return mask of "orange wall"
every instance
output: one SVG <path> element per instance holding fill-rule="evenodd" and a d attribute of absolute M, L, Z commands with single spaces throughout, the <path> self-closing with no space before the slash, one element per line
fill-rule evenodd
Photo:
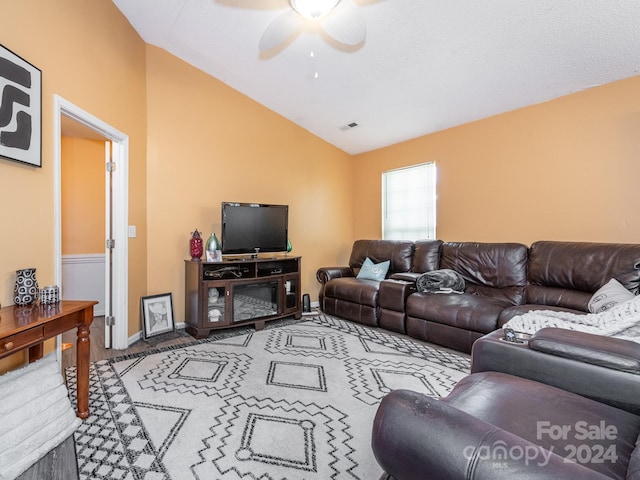
<path fill-rule="evenodd" d="M 518 241 L 527 244 L 540 239 L 638 243 L 640 239 L 640 218 L 638 214 L 637 181 L 640 174 L 640 76 L 628 79 L 422 137 L 386 148 L 355 156 L 354 210 L 354 233 L 356 238 L 381 238 L 381 175 L 384 170 L 435 160 L 438 166 L 437 237 L 449 241 Z"/>
<path fill-rule="evenodd" d="M 172 291 L 177 322 L 183 320 L 184 259 L 188 258 L 188 238 L 194 228 L 220 235 L 220 203 L 226 200 L 289 204 L 293 254 L 303 256 L 303 291 L 317 297 L 316 269 L 320 266 L 346 264 L 353 238 L 380 238 L 380 176 L 383 170 L 434 160 L 438 162 L 438 236 L 446 240 L 509 241 L 531 242 L 541 238 L 578 240 L 638 242 L 640 229 L 635 211 L 635 181 L 640 171 L 640 76 L 353 157 L 335 148 L 222 83 L 157 48 L 145 44 L 110 0 L 21 0 L 0 0 L 1 43 L 43 71 L 43 168 L 34 168 L 0 159 L 0 220 L 11 227 L 0 239 L 0 303 L 10 305 L 16 269 L 35 266 L 40 284 L 53 284 L 53 94 L 59 95 L 129 135 L 129 224 L 137 226 L 137 237 L 129 240 L 129 335 L 139 332 L 139 298 L 145 295 Z"/>
<path fill-rule="evenodd" d="M 207 238 L 213 230 L 220 237 L 220 204 L 224 201 L 289 204 L 289 230 L 293 248 L 292 255 L 302 256 L 302 290 L 316 300 L 319 287 L 314 275 L 318 267 L 346 263 L 353 239 L 352 164 L 350 156 L 208 75 L 158 48 L 147 46 L 148 149 L 147 180 L 148 208 L 148 266 L 147 281 L 149 294 L 169 292 L 173 294 L 176 321 L 184 321 L 184 260 L 190 258 L 188 248 L 190 233 L 197 228 Z"/>
<path fill-rule="evenodd" d="M 0 221 L 11 229 L 4 229 L 0 241 L 0 304 L 10 305 L 16 269 L 35 266 L 40 285 L 54 284 L 54 242 L 53 99 L 55 93 L 129 135 L 130 140 L 129 199 L 130 223 L 138 226 L 138 238 L 129 240 L 129 316 L 138 315 L 140 296 L 146 294 L 146 183 L 145 44 L 110 0 L 55 0 L 0 0 L 0 43 L 42 70 L 42 168 L 35 168 L 0 159 Z M 15 355 L 7 362 L 0 362 L 0 370 L 9 363 L 16 363 Z"/>
<path fill-rule="evenodd" d="M 62 167 L 62 254 L 86 254 L 105 253 L 105 147 L 102 141 L 63 136 L 61 145 Z"/>

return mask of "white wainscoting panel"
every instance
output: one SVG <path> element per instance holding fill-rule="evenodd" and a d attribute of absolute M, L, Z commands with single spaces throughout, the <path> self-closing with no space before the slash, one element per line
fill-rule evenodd
<path fill-rule="evenodd" d="M 62 255 L 62 289 L 61 287 L 62 298 L 66 300 L 95 300 L 99 302 L 94 308 L 94 316 L 105 316 L 105 254 L 75 254 L 73 255 Z"/>

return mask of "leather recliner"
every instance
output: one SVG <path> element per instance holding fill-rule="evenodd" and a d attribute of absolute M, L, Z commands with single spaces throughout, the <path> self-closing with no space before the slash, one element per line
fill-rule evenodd
<path fill-rule="evenodd" d="M 440 399 L 431 398 L 420 393 L 404 390 L 393 391 L 384 398 L 378 409 L 373 426 L 372 447 L 378 462 L 386 472 L 383 478 L 399 480 L 438 479 L 500 480 L 505 479 L 640 479 L 640 345 L 629 341 L 572 331 L 548 328 L 541 330 L 524 344 L 509 344 L 494 334 L 482 338 L 474 344 L 472 355 L 472 373 L 459 382 L 447 397 Z M 484 358 L 488 355 L 501 355 L 500 361 Z"/>
<path fill-rule="evenodd" d="M 497 329 L 499 316 L 504 309 L 523 303 L 527 276 L 527 246 L 516 243 L 447 242 L 442 245 L 439 268 L 453 270 L 463 277 L 466 285 L 464 293 L 458 294 L 444 294 L 424 292 L 417 292 L 410 295 L 406 302 L 406 330 L 408 335 L 469 353 L 474 342 L 484 335 Z"/>
<path fill-rule="evenodd" d="M 323 312 L 366 325 L 377 326 L 379 322 L 379 297 L 380 281 L 356 278 L 366 258 L 377 264 L 389 260 L 390 264 L 386 278 L 401 273 L 409 272 L 418 267 L 414 265 L 414 251 L 417 245 L 428 252 L 420 256 L 424 262 L 418 266 L 422 269 L 434 269 L 438 267 L 439 249 L 442 242 L 437 240 L 416 242 L 406 241 L 376 240 L 356 240 L 353 245 L 348 267 L 327 267 L 318 269 L 316 276 L 322 287 L 319 296 L 320 306 Z"/>

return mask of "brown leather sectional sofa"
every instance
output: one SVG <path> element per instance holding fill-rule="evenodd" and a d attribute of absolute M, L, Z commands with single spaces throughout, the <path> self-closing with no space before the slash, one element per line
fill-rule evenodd
<path fill-rule="evenodd" d="M 481 337 L 497 329 L 514 316 L 534 309 L 561 310 L 586 313 L 592 295 L 613 277 L 634 294 L 638 294 L 640 283 L 640 245 L 599 243 L 542 241 L 533 243 L 530 247 L 516 243 L 443 242 L 439 240 L 407 241 L 359 240 L 354 243 L 348 267 L 318 268 L 317 278 L 322 285 L 319 297 L 321 309 L 326 313 L 370 326 L 377 326 L 469 353 L 474 342 Z M 423 273 L 441 269 L 450 269 L 461 275 L 466 283 L 464 293 L 441 294 L 416 291 L 416 279 Z M 391 261 L 386 279 L 380 281 L 356 278 L 366 257 L 375 263 Z"/>

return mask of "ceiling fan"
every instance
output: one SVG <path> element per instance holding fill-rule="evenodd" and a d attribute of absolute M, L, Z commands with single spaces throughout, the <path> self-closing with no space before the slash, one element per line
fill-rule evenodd
<path fill-rule="evenodd" d="M 345 46 L 354 47 L 364 42 L 366 38 L 366 25 L 355 3 L 351 0 L 288 0 L 291 8 L 278 15 L 267 27 L 260 39 L 259 46 L 260 51 L 269 51 L 283 44 L 288 40 L 296 36 L 302 31 L 311 27 L 319 28 L 333 40 Z"/>

